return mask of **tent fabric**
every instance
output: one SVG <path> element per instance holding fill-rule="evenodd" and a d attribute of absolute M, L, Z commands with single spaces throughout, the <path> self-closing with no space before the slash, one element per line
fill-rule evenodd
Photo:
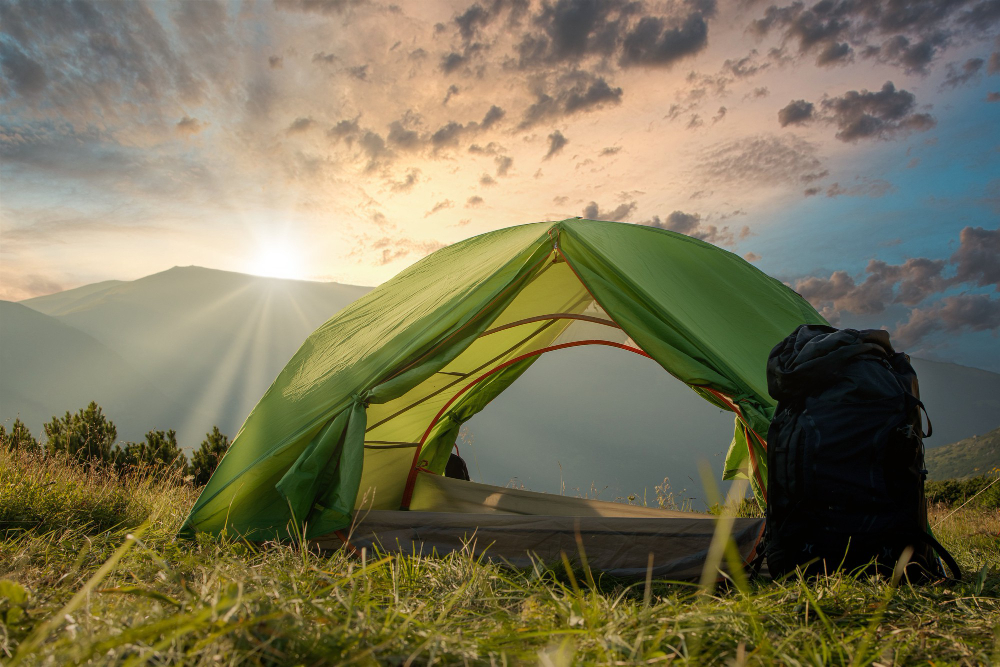
<path fill-rule="evenodd" d="M 374 510 L 358 513 L 356 522 L 345 537 L 355 549 L 390 551 L 406 554 L 439 555 L 464 551 L 472 556 L 518 567 L 532 567 L 533 561 L 551 565 L 560 563 L 562 554 L 579 563 L 581 550 L 591 568 L 613 576 L 642 577 L 649 572 L 658 579 L 691 580 L 701 575 L 716 526 L 713 516 L 692 514 L 686 517 L 652 518 L 589 516 L 514 515 L 499 513 L 476 514 L 409 511 Z M 751 560 L 763 528 L 764 519 L 734 519 L 731 536 L 744 563 Z M 333 550 L 344 545 L 339 536 L 316 539 L 319 548 Z"/>
<path fill-rule="evenodd" d="M 361 506 L 390 511 L 404 506 L 413 492 L 418 469 L 442 473 L 459 427 L 527 370 L 540 352 L 558 347 L 563 340 L 612 344 L 643 353 L 713 404 L 737 413 L 735 433 L 724 474 L 727 478 L 748 477 L 762 501 L 766 482 L 764 444 L 756 434 L 765 434 L 775 404 L 766 391 L 765 362 L 772 347 L 799 324 L 826 322 L 802 297 L 732 253 L 678 233 L 630 224 L 575 219 L 505 228 L 465 240 L 432 253 L 333 316 L 306 340 L 248 417 L 184 525 L 181 534 L 233 532 L 253 540 L 287 538 L 304 526 L 307 538 L 326 535 L 350 525 L 353 510 Z"/>

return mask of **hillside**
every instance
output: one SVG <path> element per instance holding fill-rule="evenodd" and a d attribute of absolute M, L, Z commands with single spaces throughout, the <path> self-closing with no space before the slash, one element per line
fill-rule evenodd
<path fill-rule="evenodd" d="M 186 407 L 173 424 L 185 446 L 198 441 L 215 423 L 232 436 L 271 382 L 309 334 L 339 310 L 371 289 L 338 284 L 276 279 L 194 267 L 178 267 L 131 282 L 113 281 L 28 300 L 23 304 L 91 336 L 113 350 L 170 399 Z M 107 404 L 104 409 L 116 420 L 124 411 L 117 404 Z M 51 400 L 48 404 L 59 410 L 76 409 Z M 34 386 L 34 379 L 25 377 L 18 380 Z"/>
<path fill-rule="evenodd" d="M 1000 468 L 1000 427 L 983 434 L 974 436 L 927 452 L 926 459 L 930 479 L 938 480 L 967 478 L 987 474 Z"/>
<path fill-rule="evenodd" d="M 36 436 L 40 436 L 44 422 L 68 410 L 75 411 L 93 400 L 108 409 L 112 408 L 120 439 L 139 440 L 147 430 L 173 428 L 178 422 L 195 415 L 202 421 L 210 421 L 211 417 L 170 399 L 152 382 L 137 371 L 119 355 L 89 335 L 20 304 L 0 300 L 0 366 L 2 373 L 0 384 L 0 418 L 6 420 L 19 416 Z"/>

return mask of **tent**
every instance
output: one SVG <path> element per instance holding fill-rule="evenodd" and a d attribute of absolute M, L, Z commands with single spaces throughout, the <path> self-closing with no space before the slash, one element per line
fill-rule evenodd
<path fill-rule="evenodd" d="M 633 224 L 573 219 L 508 227 L 437 250 L 339 312 L 309 336 L 252 411 L 183 525 L 182 534 L 230 532 L 255 540 L 284 539 L 296 532 L 330 546 L 349 534 L 352 545 L 380 544 L 403 550 L 452 550 L 474 537 L 477 548 L 517 563 L 528 550 L 543 556 L 582 539 L 591 555 L 606 546 L 605 558 L 588 557 L 592 566 L 627 574 L 639 560 L 645 572 L 649 550 L 658 553 L 656 573 L 679 575 L 694 567 L 712 532 L 711 517 L 493 487 L 442 476 L 461 426 L 509 386 L 544 353 L 582 345 L 605 345 L 649 358 L 712 404 L 735 413 L 736 428 L 722 475 L 725 479 L 748 478 L 758 499 L 766 501 L 766 431 L 775 405 L 766 390 L 765 366 L 769 350 L 799 324 L 825 321 L 801 296 L 732 253 L 679 233 Z M 738 520 L 734 533 L 746 556 L 761 530 L 760 520 Z M 631 555 L 623 544 L 639 544 Z"/>

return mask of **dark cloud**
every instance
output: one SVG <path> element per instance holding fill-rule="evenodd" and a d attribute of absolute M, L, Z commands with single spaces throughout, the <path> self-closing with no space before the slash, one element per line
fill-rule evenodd
<path fill-rule="evenodd" d="M 623 93 L 622 88 L 612 88 L 604 78 L 582 70 L 574 70 L 560 75 L 551 84 L 544 78 L 536 79 L 534 87 L 535 102 L 528 107 L 523 116 L 519 128 L 527 129 L 541 123 L 582 112 L 587 112 L 609 105 L 613 106 L 620 104 Z"/>
<path fill-rule="evenodd" d="M 389 131 L 387 138 L 389 143 L 400 150 L 409 151 L 414 151 L 419 149 L 424 145 L 420 135 L 417 131 L 407 128 L 402 121 L 397 120 L 389 124 Z"/>
<path fill-rule="evenodd" d="M 468 150 L 470 153 L 484 155 L 497 155 L 505 149 L 495 142 L 489 142 L 485 147 L 478 144 L 474 144 L 470 145 Z"/>
<path fill-rule="evenodd" d="M 965 227 L 960 234 L 960 247 L 952 256 L 950 261 L 957 265 L 955 283 L 972 283 L 980 287 L 993 286 L 1000 292 L 1000 229 L 990 230 L 978 227 Z"/>
<path fill-rule="evenodd" d="M 42 91 L 48 83 L 48 78 L 43 67 L 15 46 L 4 41 L 0 41 L 0 70 L 3 74 L 4 87 L 8 86 L 17 94 L 23 96 L 32 96 Z"/>
<path fill-rule="evenodd" d="M 549 143 L 549 147 L 547 152 L 543 159 L 547 160 L 561 152 L 568 142 L 568 140 L 560 131 L 556 130 L 548 136 Z"/>
<path fill-rule="evenodd" d="M 489 187 L 493 186 L 497 184 L 497 181 L 489 174 L 485 173 L 480 176 L 479 183 L 482 187 Z"/>
<path fill-rule="evenodd" d="M 801 125 L 813 119 L 814 106 L 813 103 L 802 100 L 791 101 L 783 108 L 779 110 L 778 115 L 779 124 L 783 127 L 790 125 Z"/>
<path fill-rule="evenodd" d="M 894 337 L 898 345 L 905 348 L 916 345 L 930 334 L 942 331 L 955 334 L 964 331 L 996 331 L 1000 326 L 1000 299 L 990 299 L 986 294 L 949 296 L 928 308 L 914 309 L 911 313 L 909 320 L 895 330 Z"/>
<path fill-rule="evenodd" d="M 359 80 L 366 81 L 368 74 L 368 65 L 353 66 L 348 68 L 347 71 L 350 76 Z"/>
<path fill-rule="evenodd" d="M 600 210 L 596 202 L 591 201 L 583 210 L 583 217 L 587 219 L 611 221 L 619 222 L 625 220 L 637 207 L 637 202 L 633 201 L 625 202 L 610 210 Z"/>
<path fill-rule="evenodd" d="M 733 245 L 738 240 L 745 239 L 751 235 L 750 227 L 745 226 L 737 232 L 731 231 L 728 225 L 720 228 L 715 225 L 704 224 L 701 215 L 696 213 L 686 213 L 678 210 L 671 213 L 666 218 L 661 220 L 659 216 L 655 216 L 649 221 L 642 223 L 646 225 L 662 229 L 673 231 L 717 245 Z"/>
<path fill-rule="evenodd" d="M 814 196 L 822 192 L 822 188 L 818 187 L 808 187 L 803 192 L 804 196 L 807 197 Z"/>
<path fill-rule="evenodd" d="M 368 4 L 368 0 L 273 0 L 274 6 L 278 9 L 286 11 L 294 11 L 330 15 L 341 14 L 350 9 Z"/>
<path fill-rule="evenodd" d="M 279 69 L 283 68 L 283 57 L 275 55 L 273 55 L 268 58 L 269 67 L 272 69 Z"/>
<path fill-rule="evenodd" d="M 739 59 L 727 59 L 724 63 L 722 68 L 723 72 L 730 74 L 734 79 L 742 79 L 751 77 L 770 67 L 770 63 L 757 61 L 758 51 L 753 49 L 747 56 Z"/>
<path fill-rule="evenodd" d="M 915 42 L 903 35 L 897 35 L 885 41 L 879 46 L 869 46 L 863 52 L 864 57 L 873 58 L 881 62 L 901 67 L 908 73 L 927 74 L 929 66 L 937 53 L 938 46 L 944 41 L 942 36 L 938 34 L 929 38 L 920 40 Z"/>
<path fill-rule="evenodd" d="M 484 198 L 478 195 L 473 196 L 469 197 L 465 205 L 466 208 L 474 208 L 479 207 L 484 205 Z"/>
<path fill-rule="evenodd" d="M 494 159 L 496 166 L 496 175 L 499 177 L 503 177 L 507 176 L 509 171 L 513 164 L 513 158 L 503 155 L 497 155 Z"/>
<path fill-rule="evenodd" d="M 601 150 L 599 154 L 601 156 L 609 156 L 618 154 L 622 148 L 621 146 L 614 146 L 612 147 L 606 147 Z"/>
<path fill-rule="evenodd" d="M 986 101 L 992 103 L 996 102 L 1000 102 L 1000 92 L 989 92 L 986 97 Z"/>
<path fill-rule="evenodd" d="M 374 240 L 364 238 L 359 240 L 358 246 L 351 255 L 373 254 L 375 265 L 386 265 L 413 254 L 424 256 L 441 248 L 446 244 L 435 241 L 418 241 L 405 237 L 394 238 L 385 236 Z"/>
<path fill-rule="evenodd" d="M 466 132 L 467 128 L 463 125 L 454 121 L 450 121 L 441 127 L 432 134 L 430 138 L 431 145 L 436 149 L 453 146 L 457 146 L 462 135 Z"/>
<path fill-rule="evenodd" d="M 178 133 L 188 136 L 199 133 L 206 125 L 194 117 L 185 116 L 175 124 L 175 128 Z"/>
<path fill-rule="evenodd" d="M 292 122 L 286 130 L 286 134 L 294 134 L 306 131 L 315 125 L 315 121 L 309 117 L 299 117 Z"/>
<path fill-rule="evenodd" d="M 762 87 L 755 88 L 749 96 L 755 99 L 765 98 L 769 96 L 770 92 L 766 86 Z"/>
<path fill-rule="evenodd" d="M 328 54 L 324 52 L 316 52 L 312 58 L 312 62 L 317 63 L 331 64 L 338 60 L 337 56 L 332 53 Z"/>
<path fill-rule="evenodd" d="M 460 93 L 460 89 L 454 84 L 449 86 L 442 104 L 447 105 L 451 98 Z"/>
<path fill-rule="evenodd" d="M 849 0 L 821 0 L 807 7 L 806 3 L 798 1 L 786 6 L 771 5 L 749 25 L 749 32 L 761 37 L 777 32 L 783 43 L 797 44 L 800 55 L 815 55 L 819 66 L 849 61 L 856 47 L 863 57 L 900 67 L 908 72 L 925 74 L 942 47 L 954 41 L 967 39 L 970 33 L 983 33 L 995 27 L 1000 20 L 1000 4 L 995 0 L 902 0 L 890 2 L 856 2 Z"/>
<path fill-rule="evenodd" d="M 492 105 L 485 115 L 479 126 L 484 130 L 490 130 L 505 118 L 506 113 L 504 109 L 496 105 Z"/>
<path fill-rule="evenodd" d="M 822 66 L 846 64 L 852 60 L 853 49 L 845 42 L 842 43 L 830 42 L 819 54 L 816 61 L 817 65 Z"/>
<path fill-rule="evenodd" d="M 987 67 L 987 73 L 991 75 L 1000 73 L 1000 51 L 992 53 L 989 59 Z"/>
<path fill-rule="evenodd" d="M 984 59 L 980 58 L 967 59 L 960 68 L 956 67 L 956 63 L 950 63 L 947 67 L 948 76 L 942 84 L 942 87 L 946 87 L 955 88 L 979 77 L 979 75 L 985 63 Z"/>
<path fill-rule="evenodd" d="M 845 142 L 855 142 L 861 139 L 888 139 L 897 134 L 912 131 L 927 131 L 937 123 L 929 114 L 915 112 L 916 102 L 913 94 L 904 90 L 896 90 L 892 82 L 886 82 L 879 92 L 859 91 L 849 91 L 842 96 L 825 99 L 820 102 L 826 119 L 838 125 L 837 138 Z"/>
<path fill-rule="evenodd" d="M 695 54 L 707 46 L 708 27 L 704 17 L 700 13 L 690 14 L 681 25 L 670 28 L 663 19 L 656 17 L 643 17 L 635 27 L 625 36 L 620 62 L 623 66 L 638 65 L 668 66 L 685 57 Z"/>
<path fill-rule="evenodd" d="M 834 271 L 829 278 L 809 277 L 796 282 L 795 289 L 814 305 L 830 322 L 838 322 L 843 312 L 870 315 L 882 314 L 892 303 L 913 307 L 939 296 L 948 289 L 957 286 L 993 287 L 1000 292 L 1000 230 L 966 227 L 960 233 L 960 248 L 948 259 L 911 258 L 896 266 L 879 260 L 871 260 L 865 270 L 865 279 L 859 283 L 846 271 Z M 953 331 L 965 327 L 975 330 L 996 329 L 998 325 L 991 314 L 997 311 L 997 301 L 992 301 L 985 295 L 965 295 L 956 297 L 946 297 L 926 308 L 914 310 L 910 320 L 896 332 L 910 345 L 935 330 Z M 952 276 L 945 275 L 950 267 L 955 270 Z M 934 316 L 941 320 L 937 325 L 931 323 Z"/>
<path fill-rule="evenodd" d="M 762 257 L 758 254 L 753 252 L 746 252 L 743 257 L 746 261 L 751 263 L 759 261 Z"/>
<path fill-rule="evenodd" d="M 458 52 L 451 52 L 443 55 L 439 67 L 446 74 L 450 74 L 458 69 L 468 62 L 468 57 Z"/>

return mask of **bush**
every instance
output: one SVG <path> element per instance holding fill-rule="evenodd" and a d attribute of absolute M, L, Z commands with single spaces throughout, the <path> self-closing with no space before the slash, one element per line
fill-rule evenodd
<path fill-rule="evenodd" d="M 118 452 L 116 458 L 116 463 L 120 469 L 137 468 L 143 468 L 167 470 L 176 470 L 183 475 L 187 469 L 187 459 L 177 444 L 175 431 L 171 429 L 167 431 L 149 431 L 146 435 L 146 440 L 138 443 L 126 443 L 125 447 Z"/>
<path fill-rule="evenodd" d="M 193 451 L 189 468 L 190 472 L 193 476 L 193 482 L 195 486 L 205 486 L 228 449 L 230 443 L 228 437 L 221 433 L 218 427 L 214 426 L 212 432 L 206 434 L 206 438 L 201 444 L 198 450 Z"/>
<path fill-rule="evenodd" d="M 930 481 L 925 484 L 925 492 L 929 503 L 939 503 L 951 506 L 958 506 L 968 502 L 971 506 L 984 509 L 1000 509 L 1000 483 L 997 476 L 982 476 L 957 480 Z"/>
<path fill-rule="evenodd" d="M 25 424 L 17 417 L 12 426 L 9 434 L 7 434 L 3 425 L 0 425 L 0 447 L 9 450 L 18 450 L 32 452 L 40 451 L 41 445 L 36 441 Z"/>
<path fill-rule="evenodd" d="M 71 414 L 68 410 L 63 418 L 53 416 L 52 421 L 43 425 L 48 439 L 46 448 L 49 453 L 62 452 L 81 461 L 87 460 L 108 463 L 112 463 L 116 455 L 115 441 L 117 437 L 117 431 L 115 425 L 105 417 L 100 407 L 93 400 L 85 409 L 81 409 L 77 414 Z"/>

